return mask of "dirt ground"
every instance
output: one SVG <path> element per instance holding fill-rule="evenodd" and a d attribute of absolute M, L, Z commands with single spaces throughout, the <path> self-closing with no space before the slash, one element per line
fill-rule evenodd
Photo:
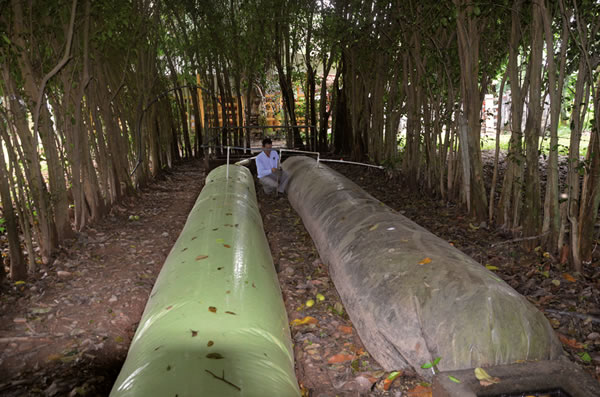
<path fill-rule="evenodd" d="M 106 219 L 89 228 L 63 250 L 52 265 L 42 270 L 37 278 L 23 285 L 4 284 L 0 297 L 0 395 L 13 396 L 37 395 L 58 396 L 106 396 L 117 376 L 154 281 L 203 184 L 205 174 L 200 161 L 183 164 L 113 211 Z M 310 237 L 285 197 L 266 196 L 257 188 L 264 225 L 278 273 L 292 331 L 298 379 L 306 395 L 324 397 L 369 395 L 374 396 L 427 396 L 427 384 L 410 372 L 399 373 L 393 382 L 365 350 L 352 325 Z M 332 165 L 377 198 L 456 246 L 492 270 L 545 312 L 572 359 L 597 378 L 600 374 L 600 268 L 597 261 L 587 266 L 584 274 L 575 274 L 553 257 L 541 251 L 525 252 L 515 243 L 506 243 L 511 237 L 498 231 L 474 225 L 460 207 L 440 201 L 421 192 L 408 191 L 381 171 L 346 165 Z M 139 220 L 130 220 L 130 216 L 139 216 Z"/>
<path fill-rule="evenodd" d="M 155 280 L 167 255 L 178 236 L 204 182 L 204 172 L 200 162 L 189 162 L 180 166 L 172 173 L 168 173 L 122 205 L 114 208 L 111 214 L 79 235 L 77 240 L 63 248 L 54 263 L 41 271 L 36 278 L 23 285 L 4 285 L 0 297 L 0 396 L 44 395 L 49 396 L 107 396 L 117 376 Z"/>

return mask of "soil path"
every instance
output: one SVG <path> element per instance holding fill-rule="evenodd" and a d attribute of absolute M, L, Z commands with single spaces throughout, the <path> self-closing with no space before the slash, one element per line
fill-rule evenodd
<path fill-rule="evenodd" d="M 257 193 L 266 234 L 269 241 L 274 262 L 279 271 L 278 275 L 291 326 L 296 364 L 296 376 L 305 393 L 313 397 L 388 396 L 419 396 L 418 392 L 406 394 L 406 390 L 413 390 L 421 380 L 412 373 L 402 373 L 393 384 L 386 385 L 385 379 L 389 376 L 366 351 L 351 322 L 329 275 L 327 265 L 322 263 L 312 240 L 302 223 L 301 219 L 293 209 L 285 196 L 267 196 L 257 187 Z M 307 319 L 307 324 L 294 324 Z"/>
<path fill-rule="evenodd" d="M 153 285 L 166 257 L 179 234 L 204 182 L 204 171 L 199 161 L 191 161 L 178 166 L 173 172 L 165 174 L 134 197 L 114 208 L 109 216 L 85 230 L 78 238 L 62 251 L 53 264 L 40 272 L 38 279 L 23 285 L 11 286 L 0 294 L 0 395 L 7 396 L 42 395 L 51 396 L 107 396 L 119 371 Z"/>

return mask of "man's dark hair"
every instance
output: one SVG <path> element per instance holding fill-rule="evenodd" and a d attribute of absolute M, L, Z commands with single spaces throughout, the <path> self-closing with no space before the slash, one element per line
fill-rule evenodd
<path fill-rule="evenodd" d="M 263 147 L 268 144 L 272 144 L 272 140 L 270 138 L 266 138 L 262 140 L 262 145 Z"/>

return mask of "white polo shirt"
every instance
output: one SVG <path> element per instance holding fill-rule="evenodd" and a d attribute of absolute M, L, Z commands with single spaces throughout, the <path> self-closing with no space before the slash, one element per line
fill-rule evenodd
<path fill-rule="evenodd" d="M 272 172 L 272 168 L 278 168 L 279 162 L 279 155 L 275 150 L 271 150 L 269 158 L 263 150 L 257 157 L 255 161 L 257 166 L 258 178 L 262 178 L 271 174 Z"/>

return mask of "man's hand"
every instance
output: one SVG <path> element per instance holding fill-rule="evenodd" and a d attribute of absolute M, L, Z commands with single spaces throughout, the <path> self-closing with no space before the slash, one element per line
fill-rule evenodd
<path fill-rule="evenodd" d="M 273 168 L 271 169 L 272 173 L 276 173 L 277 172 L 277 168 Z"/>

